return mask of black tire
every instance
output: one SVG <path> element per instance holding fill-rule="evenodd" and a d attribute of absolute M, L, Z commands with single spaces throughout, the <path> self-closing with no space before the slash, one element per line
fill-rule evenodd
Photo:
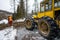
<path fill-rule="evenodd" d="M 57 37 L 57 34 L 58 32 L 57 32 L 58 27 L 55 21 L 51 18 L 50 17 L 43 17 L 38 21 L 38 30 L 39 30 L 39 34 L 45 38 L 49 40 L 51 39 L 52 40 L 53 38 Z M 45 36 L 44 33 L 42 33 L 40 28 L 41 28 L 41 25 L 40 25 L 43 22 L 47 24 L 48 31 L 47 31 L 48 33 Z M 39 26 L 40 25 L 40 26 Z"/>
<path fill-rule="evenodd" d="M 25 20 L 25 26 L 27 30 L 33 31 L 34 27 L 34 23 L 32 19 L 29 18 Z M 28 26 L 27 21 L 31 21 L 30 22 L 31 25 L 29 25 Z"/>

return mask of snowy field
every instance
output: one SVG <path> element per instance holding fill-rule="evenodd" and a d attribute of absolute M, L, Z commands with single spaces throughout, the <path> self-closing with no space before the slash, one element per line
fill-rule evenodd
<path fill-rule="evenodd" d="M 8 20 L 6 19 L 2 19 L 4 20 L 0 20 L 0 24 L 4 24 L 3 23 L 7 24 L 8 22 Z"/>

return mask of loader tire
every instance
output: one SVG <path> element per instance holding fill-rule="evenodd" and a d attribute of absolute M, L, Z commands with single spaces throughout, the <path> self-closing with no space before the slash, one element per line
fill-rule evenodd
<path fill-rule="evenodd" d="M 33 20 L 29 19 L 26 19 L 25 22 L 25 26 L 27 30 L 33 31 L 34 27 L 34 23 Z"/>
<path fill-rule="evenodd" d="M 51 40 L 55 38 L 56 36 L 57 38 L 57 32 L 58 34 L 57 29 L 58 28 L 56 23 L 52 18 L 48 17 L 41 17 L 43 18 L 39 19 L 38 24 L 38 30 L 40 35 L 49 40 L 51 39 Z"/>

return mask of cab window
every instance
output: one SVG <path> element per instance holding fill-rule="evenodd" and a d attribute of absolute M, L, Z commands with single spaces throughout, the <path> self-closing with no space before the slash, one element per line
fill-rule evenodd
<path fill-rule="evenodd" d="M 44 12 L 44 5 L 43 4 L 39 4 L 41 5 L 40 8 L 40 12 Z"/>
<path fill-rule="evenodd" d="M 58 5 L 60 8 L 60 1 L 58 1 Z"/>
<path fill-rule="evenodd" d="M 58 7 L 58 2 L 56 1 L 58 0 L 54 1 L 54 7 Z"/>
<path fill-rule="evenodd" d="M 54 7 L 57 8 L 55 7 L 60 7 L 60 0 L 55 0 L 54 3 Z"/>
<path fill-rule="evenodd" d="M 52 0 L 49 0 L 49 2 L 48 0 L 46 4 L 45 2 L 45 11 L 51 10 L 52 8 Z"/>
<path fill-rule="evenodd" d="M 48 4 L 46 4 L 45 7 L 45 11 L 51 10 L 52 9 L 52 5 Z"/>
<path fill-rule="evenodd" d="M 49 4 L 52 4 L 52 0 L 49 0 Z"/>
<path fill-rule="evenodd" d="M 52 5 L 49 5 L 49 10 L 53 9 L 52 8 Z"/>
<path fill-rule="evenodd" d="M 49 0 L 49 4 L 48 2 L 49 6 L 49 10 L 53 9 L 52 8 L 52 0 Z"/>
<path fill-rule="evenodd" d="M 45 10 L 47 10 L 45 11 L 49 10 L 48 5 L 47 3 L 46 6 Z"/>

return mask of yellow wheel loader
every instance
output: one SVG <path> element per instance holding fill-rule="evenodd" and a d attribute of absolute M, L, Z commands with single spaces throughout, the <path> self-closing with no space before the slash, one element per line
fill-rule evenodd
<path fill-rule="evenodd" d="M 32 15 L 34 16 L 30 19 L 26 19 L 25 23 L 26 21 L 25 25 L 26 23 L 26 28 L 30 30 L 33 30 L 37 24 L 37 30 L 38 30 L 40 35 L 41 35 L 45 38 L 49 39 L 57 37 L 60 37 L 58 36 L 60 32 L 60 0 L 45 0 L 41 2 L 40 5 L 40 12 L 37 12 L 37 15 Z"/>

